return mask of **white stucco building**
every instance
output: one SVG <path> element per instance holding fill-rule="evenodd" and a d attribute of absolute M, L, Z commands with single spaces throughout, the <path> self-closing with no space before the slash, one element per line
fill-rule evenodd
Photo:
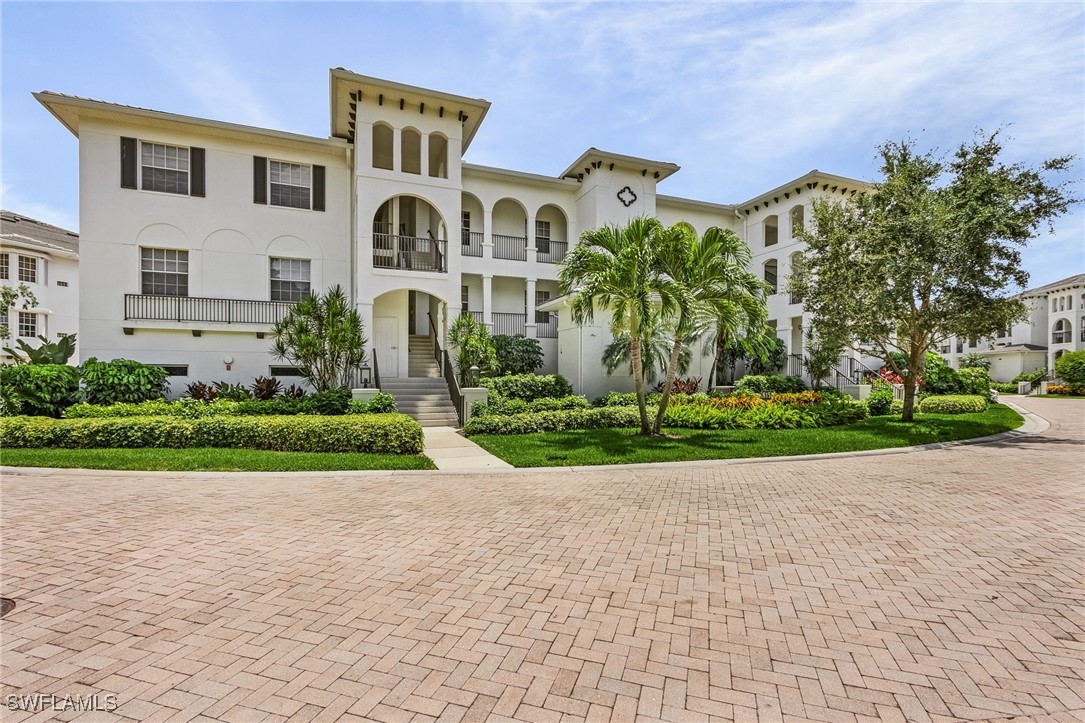
<path fill-rule="evenodd" d="M 25 299 L 19 298 L 16 305 L 0 312 L 0 324 L 8 329 L 9 336 L 0 346 L 17 348 L 17 341 L 22 340 L 34 348 L 41 345 L 40 336 L 52 341 L 66 335 L 76 334 L 79 330 L 79 237 L 76 233 L 4 209 L 0 214 L 0 285 L 17 289 L 24 285 L 37 302 L 28 306 Z M 0 351 L 0 363 L 10 363 L 14 361 L 6 351 Z M 77 336 L 76 354 L 71 361 L 76 364 L 81 357 L 79 340 Z"/>
<path fill-rule="evenodd" d="M 803 309 L 783 288 L 793 255 L 802 249 L 791 233 L 809 217 L 809 204 L 816 195 L 847 197 L 863 189 L 860 181 L 813 171 L 737 205 L 718 204 L 664 195 L 656 187 L 680 167 L 592 148 L 551 177 L 462 162 L 490 107 L 488 102 L 333 69 L 330 73 L 331 135 L 319 138 L 108 103 L 45 91 L 35 97 L 79 139 L 81 256 L 80 335 L 83 356 L 126 357 L 170 367 L 176 392 L 193 379 L 250 382 L 255 375 L 289 375 L 269 354 L 271 326 L 300 295 L 341 284 L 361 311 L 383 384 L 429 374 L 409 352 L 427 334 L 443 346 L 448 325 L 460 312 L 475 314 L 497 334 L 524 334 L 538 339 L 547 357 L 544 370 L 564 373 L 579 392 L 592 396 L 631 385 L 622 377 L 607 378 L 598 360 L 610 337 L 605 318 L 583 329 L 571 325 L 558 300 L 557 267 L 581 231 L 647 214 L 668 223 L 684 220 L 700 232 L 713 225 L 733 229 L 752 246 L 755 268 L 779 290 L 770 299 L 771 322 L 792 353 L 801 354 Z M 711 359 L 695 353 L 693 374 L 706 377 Z"/>

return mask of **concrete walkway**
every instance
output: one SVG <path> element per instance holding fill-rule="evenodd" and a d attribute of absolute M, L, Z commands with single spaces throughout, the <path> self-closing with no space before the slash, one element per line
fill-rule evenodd
<path fill-rule="evenodd" d="M 511 465 L 491 454 L 450 427 L 424 427 L 424 454 L 432 459 L 438 470 L 446 471 L 451 470 L 459 471 L 505 469 L 512 469 Z"/>

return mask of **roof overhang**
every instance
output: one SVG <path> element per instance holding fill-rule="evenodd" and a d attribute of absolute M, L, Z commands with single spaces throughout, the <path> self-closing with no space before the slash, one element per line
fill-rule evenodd
<path fill-rule="evenodd" d="M 660 181 L 680 170 L 680 166 L 674 163 L 657 161 L 631 156 L 608 152 L 592 147 L 587 150 L 560 175 L 561 178 L 578 178 L 594 169 L 598 169 L 604 165 L 611 169 L 616 168 L 621 168 L 638 172 L 645 176 L 651 174 L 655 180 Z"/>
<path fill-rule="evenodd" d="M 800 196 L 804 193 L 811 193 L 815 191 L 837 194 L 847 198 L 870 190 L 872 184 L 860 180 L 826 173 L 813 169 L 808 173 L 769 191 L 760 194 L 742 203 L 736 204 L 736 208 L 746 215 L 750 214 L 752 208 L 755 212 L 762 207 L 768 207 L 775 204 L 782 204 L 793 196 Z"/>
<path fill-rule="evenodd" d="M 244 141 L 258 139 L 261 143 L 340 155 L 347 146 L 345 141 L 335 138 L 320 138 L 281 131 L 188 116 L 118 104 L 63 94 L 52 91 L 41 91 L 32 95 L 74 135 L 78 138 L 81 121 L 88 119 L 137 124 L 190 133 L 195 130 L 205 135 Z"/>
<path fill-rule="evenodd" d="M 351 140 L 354 132 L 351 105 L 360 97 L 382 97 L 390 102 L 415 109 L 422 113 L 432 113 L 459 119 L 463 127 L 462 151 L 466 152 L 491 105 L 489 101 L 437 91 L 358 74 L 342 68 L 332 68 L 330 74 L 331 136 Z"/>
<path fill-rule="evenodd" d="M 80 258 L 78 252 L 63 248 L 59 246 L 16 234 L 5 233 L 0 235 L 0 248 L 16 248 L 64 258 L 76 259 Z"/>

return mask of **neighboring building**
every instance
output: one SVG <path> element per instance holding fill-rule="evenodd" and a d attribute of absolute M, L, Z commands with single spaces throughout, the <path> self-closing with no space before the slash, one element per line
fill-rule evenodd
<path fill-rule="evenodd" d="M 76 233 L 3 209 L 0 213 L 0 284 L 15 288 L 24 284 L 37 303 L 25 309 L 21 300 L 15 307 L 6 309 L 0 317 L 0 325 L 7 327 L 9 335 L 0 346 L 16 348 L 16 340 L 21 339 L 35 347 L 40 346 L 39 335 L 51 340 L 77 333 L 79 329 L 79 237 Z M 6 352 L 0 351 L 0 363 L 11 363 L 13 358 Z M 72 361 L 77 364 L 80 356 L 79 340 L 77 336 L 76 354 Z"/>
<path fill-rule="evenodd" d="M 1076 275 L 1023 292 L 1019 295 L 1029 308 L 1028 318 L 1007 329 L 1000 335 L 991 339 L 963 339 L 952 337 L 941 345 L 940 352 L 950 365 L 958 368 L 962 356 L 971 353 L 981 354 L 992 362 L 990 370 L 992 380 L 1007 382 L 1019 374 L 1042 368 L 1046 368 L 1053 373 L 1056 360 L 1065 352 L 1085 349 L 1085 273 Z"/>
<path fill-rule="evenodd" d="M 752 246 L 756 270 L 777 289 L 770 300 L 771 323 L 797 359 L 808 317 L 783 287 L 793 256 L 803 249 L 791 232 L 809 217 L 811 200 L 818 196 L 850 197 L 864 188 L 862 182 L 814 171 L 738 205 L 723 205 L 658 194 L 657 184 L 680 169 L 676 165 L 590 149 L 556 177 L 463 163 L 461 159 L 480 127 L 490 103 L 333 69 L 331 75 L 331 138 L 317 138 L 43 92 L 34 96 L 80 139 L 80 221 L 83 267 L 80 338 L 84 356 L 125 357 L 168 366 L 181 383 L 197 379 L 247 381 L 256 375 L 289 375 L 268 353 L 270 326 L 302 295 L 338 284 L 346 288 L 364 319 L 382 382 L 433 373 L 408 351 L 424 349 L 421 338 L 430 334 L 443 346 L 450 321 L 461 313 L 473 313 L 497 334 L 523 334 L 540 340 L 548 371 L 560 371 L 587 396 L 632 386 L 625 376 L 607 378 L 598 359 L 610 338 L 605 317 L 582 329 L 571 324 L 558 296 L 557 267 L 581 231 L 647 214 L 668 223 L 685 220 L 700 232 L 713 225 L 733 229 Z M 692 374 L 707 378 L 711 358 L 695 354 Z"/>

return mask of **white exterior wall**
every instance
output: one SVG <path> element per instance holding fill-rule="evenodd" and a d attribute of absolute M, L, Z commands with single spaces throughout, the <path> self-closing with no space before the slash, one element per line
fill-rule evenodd
<path fill-rule="evenodd" d="M 20 306 L 0 312 L 7 314 L 11 337 L 2 344 L 16 349 L 16 340 L 22 338 L 28 345 L 37 348 L 42 342 L 36 337 L 18 337 L 18 316 L 20 311 L 37 314 L 38 335 L 46 336 L 51 343 L 64 335 L 78 334 L 79 328 L 79 262 L 77 257 L 69 254 L 53 253 L 41 248 L 6 243 L 0 245 L 0 251 L 9 253 L 9 279 L 0 283 L 15 288 L 24 283 L 37 300 L 37 305 L 25 310 Z M 19 282 L 17 260 L 19 256 L 36 258 L 38 271 L 36 282 Z M 78 364 L 81 358 L 82 337 L 77 337 L 75 354 L 69 363 Z M 9 354 L 0 351 L 0 363 L 10 361 Z"/>

